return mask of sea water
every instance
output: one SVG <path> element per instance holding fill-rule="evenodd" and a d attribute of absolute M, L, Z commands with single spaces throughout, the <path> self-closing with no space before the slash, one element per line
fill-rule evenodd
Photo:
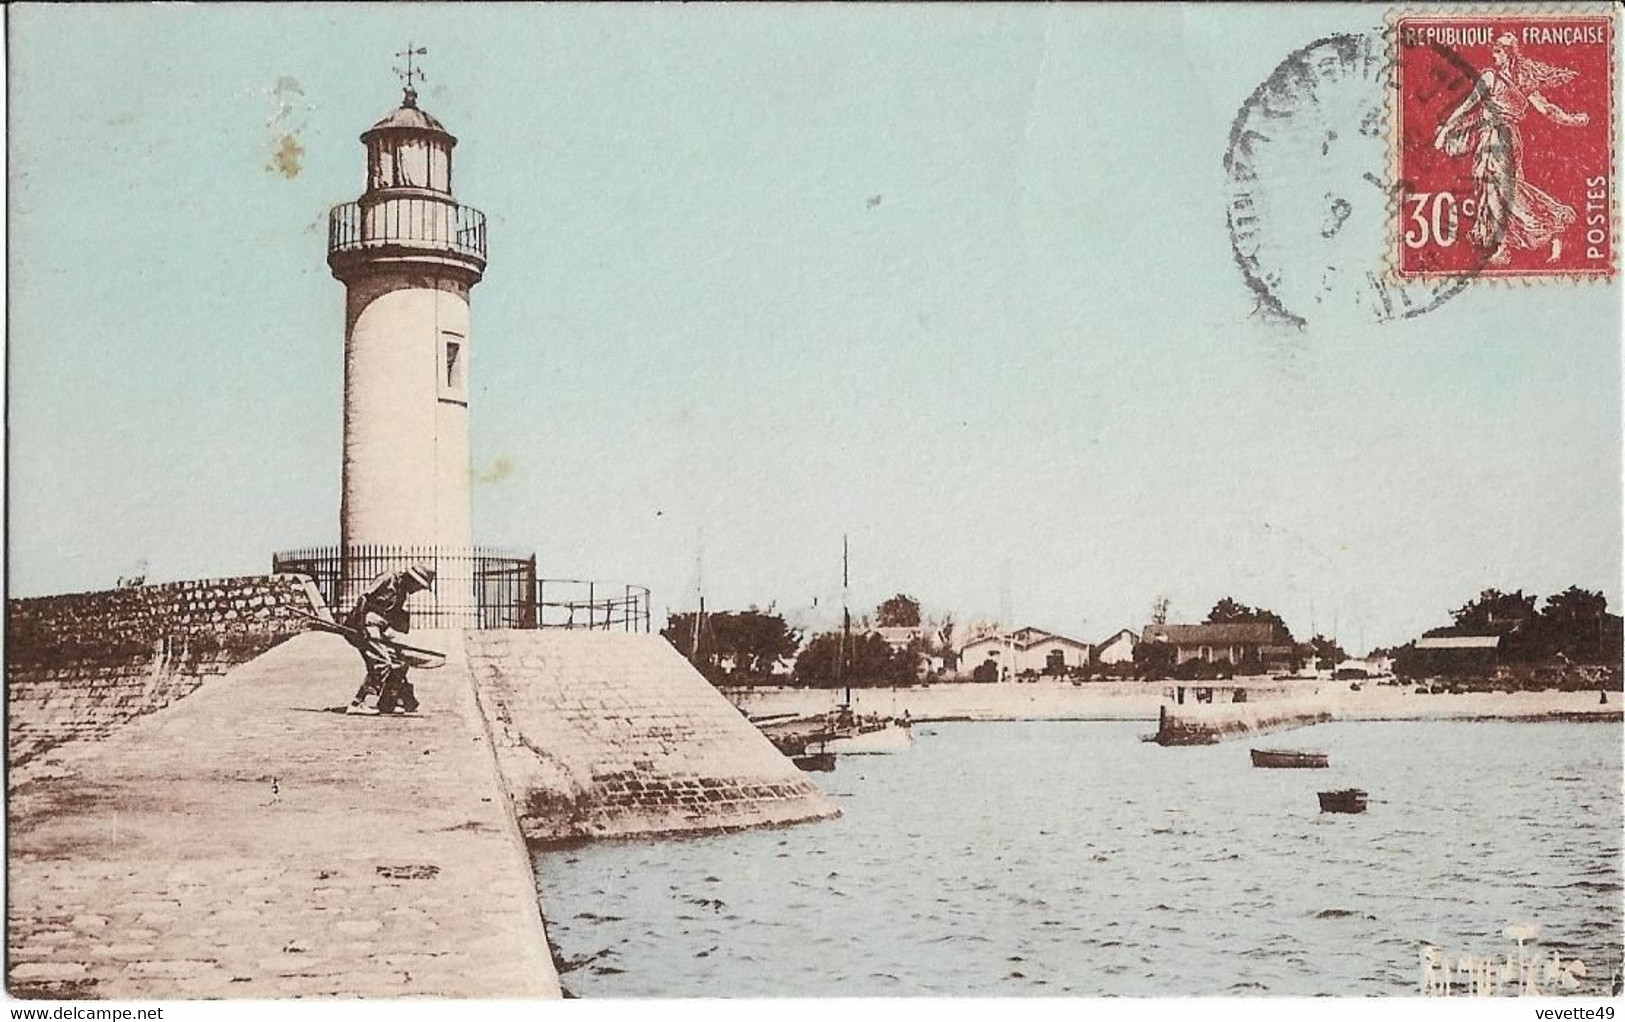
<path fill-rule="evenodd" d="M 707 837 L 590 844 L 536 855 L 539 894 L 566 988 L 578 996 L 1170 995 L 1413 995 L 1421 992 L 1427 947 L 1450 963 L 1452 980 L 1461 957 L 1517 961 L 1519 925 L 1525 959 L 1556 960 L 1587 994 L 1608 992 L 1621 968 L 1622 750 L 1619 724 L 1404 722 L 1331 724 L 1210 747 L 1164 748 L 1138 741 L 1147 724 L 1075 722 L 917 724 L 915 747 L 899 755 L 842 757 L 835 773 L 808 775 L 836 799 L 844 815 L 833 821 Z M 1248 746 L 1309 748 L 1330 753 L 1329 770 L 1252 769 Z M 1361 815 L 1321 814 L 1315 792 L 1345 787 L 1368 790 L 1371 806 Z"/>

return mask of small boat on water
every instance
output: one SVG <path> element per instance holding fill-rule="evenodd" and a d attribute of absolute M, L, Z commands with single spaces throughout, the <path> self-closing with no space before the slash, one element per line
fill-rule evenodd
<path fill-rule="evenodd" d="M 826 751 L 820 752 L 808 752 L 791 757 L 793 764 L 805 772 L 831 772 L 835 770 L 836 760 L 834 752 Z"/>
<path fill-rule="evenodd" d="M 856 725 L 840 728 L 819 743 L 819 748 L 830 753 L 847 754 L 877 754 L 898 752 L 910 748 L 913 743 L 912 729 L 907 723 L 888 718 L 872 719 L 859 721 Z"/>
<path fill-rule="evenodd" d="M 758 728 L 780 752 L 802 765 L 798 757 L 891 753 L 907 750 L 913 743 L 911 721 L 878 716 L 858 716 L 845 707 L 828 715 L 796 716 L 759 723 Z M 824 769 L 819 767 L 803 767 L 803 769 Z"/>
<path fill-rule="evenodd" d="M 751 718 L 757 727 L 780 752 L 789 757 L 799 756 L 805 753 L 828 732 L 827 715 L 803 715 L 787 714 L 768 718 Z"/>
<path fill-rule="evenodd" d="M 1250 754 L 1252 765 L 1256 768 L 1328 768 L 1330 759 L 1326 753 L 1294 750 L 1273 750 L 1251 749 Z"/>
<path fill-rule="evenodd" d="M 1344 813 L 1361 813 L 1366 811 L 1368 796 L 1365 791 L 1358 789 L 1344 789 L 1335 791 L 1318 793 L 1321 812 Z"/>

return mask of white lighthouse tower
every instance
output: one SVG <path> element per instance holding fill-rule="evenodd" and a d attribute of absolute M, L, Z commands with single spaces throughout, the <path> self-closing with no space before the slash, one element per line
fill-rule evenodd
<path fill-rule="evenodd" d="M 419 595 L 439 627 L 474 626 L 469 437 L 470 289 L 481 280 L 486 264 L 485 216 L 457 202 L 452 191 L 452 151 L 457 141 L 440 122 L 418 107 L 412 58 L 425 50 L 407 47 L 402 104 L 359 137 L 366 148 L 366 187 L 359 200 L 335 207 L 330 213 L 328 262 L 334 276 L 346 286 L 341 536 L 343 605 L 347 605 L 375 573 L 416 563 L 432 563 L 440 576 L 433 593 Z"/>

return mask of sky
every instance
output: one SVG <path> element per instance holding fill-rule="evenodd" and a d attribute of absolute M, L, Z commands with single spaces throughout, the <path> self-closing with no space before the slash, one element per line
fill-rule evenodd
<path fill-rule="evenodd" d="M 266 572 L 272 551 L 338 540 L 344 292 L 325 267 L 325 213 L 363 188 L 361 132 L 400 101 L 393 54 L 409 42 L 429 48 L 419 103 L 456 133 L 456 195 L 489 215 L 490 269 L 472 296 L 471 408 L 477 542 L 536 552 L 544 575 L 643 583 L 663 610 L 774 607 L 809 627 L 838 620 L 842 535 L 850 535 L 853 609 L 906 591 L 933 613 L 1034 625 L 1093 641 L 1144 623 L 1161 595 L 1175 621 L 1200 620 L 1220 596 L 1277 610 L 1299 636 L 1332 631 L 1352 651 L 1410 639 L 1488 586 L 1548 594 L 1575 584 L 1621 597 L 1619 285 L 1478 283 L 1428 315 L 1380 324 L 1354 309 L 1329 309 L 1301 329 L 1259 316 L 1230 250 L 1224 156 L 1236 110 L 1290 52 L 1330 33 L 1378 28 L 1381 11 L 1346 7 L 726 6 L 12 6 L 9 88 L 8 579 L 12 597 L 95 589 L 142 570 L 154 581 Z M 1321 167 L 1282 187 L 1318 190 Z"/>

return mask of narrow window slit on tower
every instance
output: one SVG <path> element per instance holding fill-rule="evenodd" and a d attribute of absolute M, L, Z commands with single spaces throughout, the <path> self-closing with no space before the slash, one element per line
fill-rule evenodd
<path fill-rule="evenodd" d="M 460 367 L 458 363 L 460 352 L 460 343 L 448 340 L 445 345 L 446 375 L 445 385 L 449 389 L 459 389 L 459 373 Z"/>

